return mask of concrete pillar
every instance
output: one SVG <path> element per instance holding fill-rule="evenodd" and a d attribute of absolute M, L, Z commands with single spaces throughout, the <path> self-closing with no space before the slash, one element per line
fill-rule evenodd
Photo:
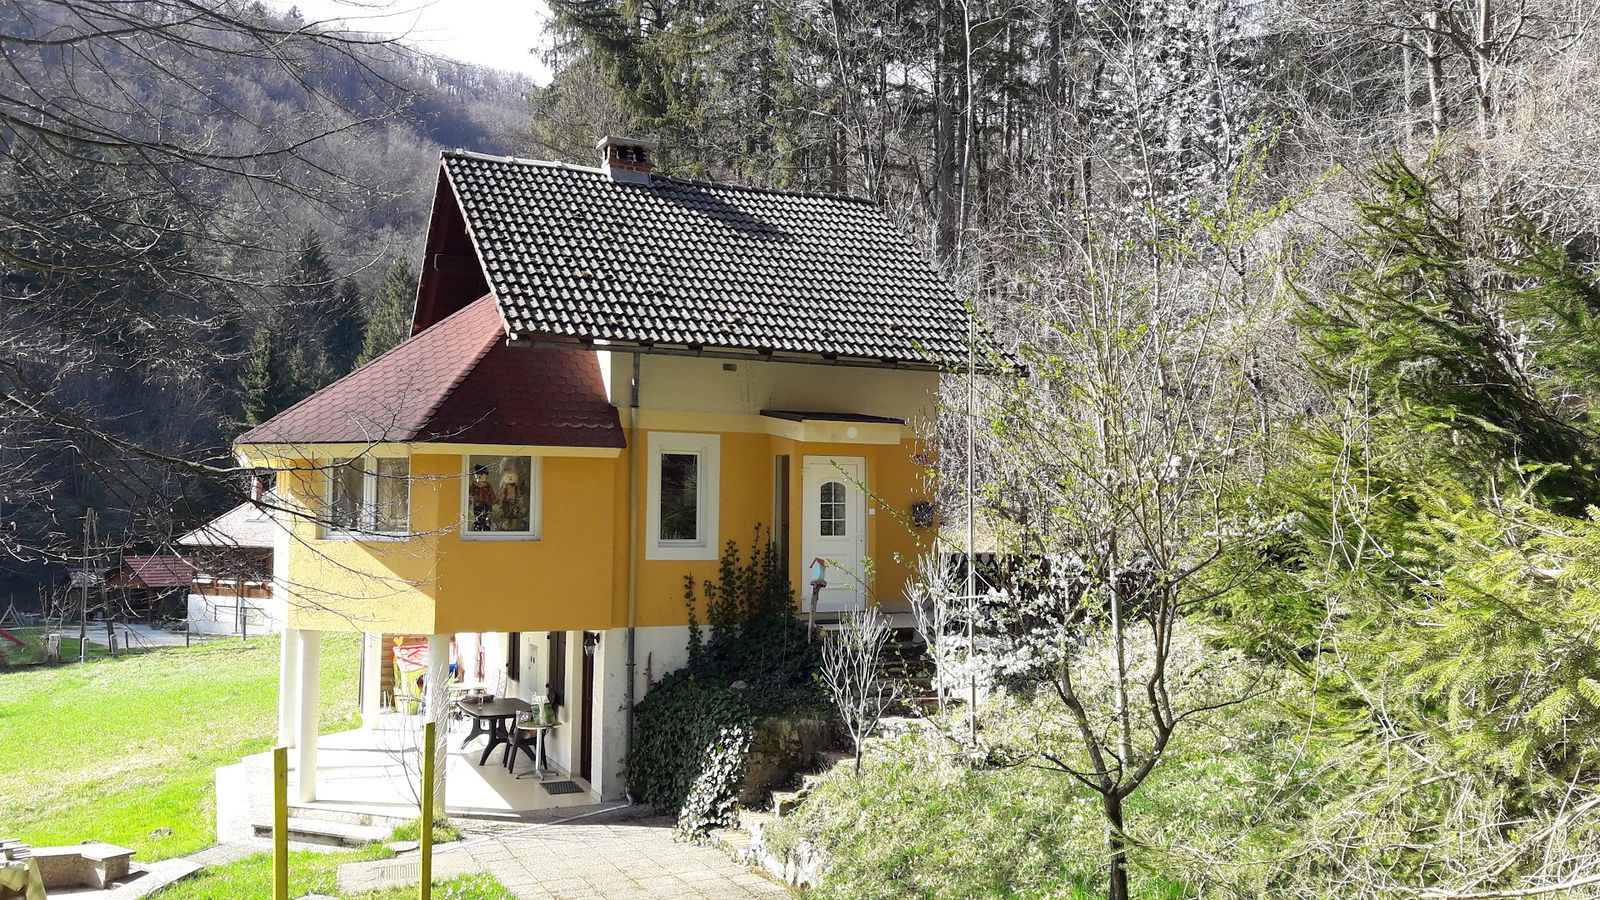
<path fill-rule="evenodd" d="M 299 687 L 297 749 L 298 795 L 299 802 L 306 803 L 316 800 L 317 771 L 317 744 L 320 714 L 320 657 L 321 631 L 300 630 L 298 643 L 299 669 Z"/>
<path fill-rule="evenodd" d="M 363 633 L 364 651 L 362 659 L 363 668 L 360 674 L 362 689 L 362 721 L 364 729 L 371 730 L 379 727 L 382 713 L 381 686 L 384 652 L 383 633 Z"/>
<path fill-rule="evenodd" d="M 448 718 L 447 711 L 450 634 L 432 634 L 428 636 L 429 666 L 426 681 L 426 701 L 425 720 L 438 723 L 436 730 L 434 802 L 438 815 L 442 815 L 445 808 L 444 801 Z"/>
<path fill-rule="evenodd" d="M 299 664 L 299 629 L 284 629 L 280 641 L 280 670 L 278 708 L 278 745 L 294 748 L 298 724 Z"/>

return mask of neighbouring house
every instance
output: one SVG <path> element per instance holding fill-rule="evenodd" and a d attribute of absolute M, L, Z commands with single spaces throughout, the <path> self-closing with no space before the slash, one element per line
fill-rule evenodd
<path fill-rule="evenodd" d="M 180 614 L 195 570 L 191 561 L 174 553 L 145 555 L 125 555 L 113 566 L 106 570 L 102 582 L 100 610 L 102 616 L 123 620 L 149 620 L 175 617 Z M 96 610 L 93 601 L 95 592 L 91 590 L 91 615 Z"/>
<path fill-rule="evenodd" d="M 554 762 L 597 798 L 620 798 L 631 703 L 686 657 L 685 577 L 712 578 L 728 541 L 747 548 L 758 524 L 775 537 L 798 594 L 808 599 L 812 560 L 827 562 L 824 614 L 900 598 L 909 563 L 936 529 L 916 426 L 934 415 L 940 374 L 967 358 L 966 308 L 919 251 L 873 203 L 861 199 L 699 183 L 653 174 L 648 142 L 607 137 L 599 168 L 450 151 L 443 155 L 409 340 L 236 440 L 244 463 L 276 470 L 278 501 L 297 513 L 275 536 L 272 582 L 288 606 L 280 702 L 280 740 L 297 748 L 300 799 L 314 799 L 318 644 L 322 631 L 365 632 L 362 702 L 369 723 L 381 712 L 395 639 L 426 640 L 437 685 L 453 655 L 460 677 L 520 698 L 548 694 L 562 709 L 550 747 Z"/>
<path fill-rule="evenodd" d="M 270 512 L 275 500 L 257 479 L 251 498 L 176 540 L 195 567 L 187 598 L 187 617 L 190 630 L 202 633 L 249 635 L 282 631 L 286 620 L 286 603 L 272 594 L 273 552 L 277 527 Z"/>

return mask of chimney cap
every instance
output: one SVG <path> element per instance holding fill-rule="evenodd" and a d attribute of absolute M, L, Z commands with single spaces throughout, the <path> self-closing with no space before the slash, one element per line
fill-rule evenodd
<path fill-rule="evenodd" d="M 645 139 L 611 135 L 606 135 L 598 140 L 595 145 L 595 149 L 602 149 L 611 146 L 627 146 L 638 147 L 648 150 L 653 150 L 657 148 L 657 142 Z"/>

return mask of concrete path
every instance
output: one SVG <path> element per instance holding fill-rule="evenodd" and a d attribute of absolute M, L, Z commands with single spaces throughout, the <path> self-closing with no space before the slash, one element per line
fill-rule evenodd
<path fill-rule="evenodd" d="M 465 874 L 482 871 L 492 873 L 515 897 L 531 900 L 611 900 L 615 898 L 661 898 L 665 900 L 732 900 L 789 896 L 788 890 L 734 861 L 717 849 L 674 841 L 671 820 L 629 807 L 603 810 L 574 819 L 528 826 L 498 835 L 464 842 L 460 849 L 441 853 L 435 859 L 435 873 Z M 351 864 L 340 868 L 340 890 L 368 889 L 416 881 L 414 853 L 391 860 Z"/>
<path fill-rule="evenodd" d="M 120 649 L 142 649 L 154 647 L 184 646 L 185 638 L 182 632 L 175 632 L 149 625 L 119 622 L 113 626 Z M 106 628 L 104 622 L 91 622 L 87 629 L 87 636 L 90 643 L 102 646 L 107 646 Z M 63 627 L 63 635 L 75 638 L 77 634 L 77 625 Z"/>

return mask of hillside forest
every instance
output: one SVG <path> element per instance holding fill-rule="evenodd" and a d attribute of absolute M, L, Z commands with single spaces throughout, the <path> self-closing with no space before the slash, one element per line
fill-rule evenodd
<path fill-rule="evenodd" d="M 11 71 L 0 86 L 0 552 L 0 597 L 32 607 L 38 586 L 83 556 L 85 508 L 100 513 L 94 556 L 155 551 L 245 496 L 227 447 L 234 436 L 407 335 L 416 273 L 441 148 L 462 146 L 507 153 L 526 131 L 525 77 L 422 54 L 395 40 L 348 32 L 258 3 L 84 3 L 73 0 L 24 0 L 0 6 L 0 45 Z"/>
<path fill-rule="evenodd" d="M 1600 422 L 1600 170 L 1600 10 L 1585 0 L 758 0 L 550 0 L 548 86 L 421 57 L 402 45 L 222 0 L 156 0 L 117 6 L 30 0 L 0 11 L 0 44 L 18 75 L 0 87 L 0 297 L 0 488 L 12 571 L 69 558 L 82 507 L 106 508 L 119 543 L 149 548 L 229 504 L 244 487 L 225 455 L 228 437 L 401 336 L 436 146 L 453 144 L 584 164 L 605 132 L 659 140 L 658 171 L 678 176 L 872 197 L 914 236 L 975 309 L 973 355 L 949 375 L 938 422 L 940 507 L 950 545 L 1002 554 L 976 593 L 930 560 L 914 598 L 975 626 L 931 633 L 940 706 L 925 728 L 884 740 L 876 762 L 833 779 L 770 839 L 828 857 L 819 897 L 1499 898 L 1600 896 Z"/>

